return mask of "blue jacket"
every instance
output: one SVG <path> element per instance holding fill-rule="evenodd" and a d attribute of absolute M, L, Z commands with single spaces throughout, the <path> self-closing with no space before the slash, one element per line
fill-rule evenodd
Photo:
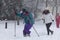
<path fill-rule="evenodd" d="M 22 13 L 20 14 L 21 13 L 17 13 L 16 15 L 21 17 L 24 18 L 24 22 L 27 24 L 30 23 L 30 24 L 34 24 L 34 19 L 32 14 L 30 12 L 28 16 L 27 14 L 27 16 Z"/>

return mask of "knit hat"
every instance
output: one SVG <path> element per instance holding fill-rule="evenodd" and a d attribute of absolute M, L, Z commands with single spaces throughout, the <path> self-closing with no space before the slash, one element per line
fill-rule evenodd
<path fill-rule="evenodd" d="M 45 10 L 50 10 L 50 7 L 46 7 Z"/>
<path fill-rule="evenodd" d="M 24 12 L 26 12 L 26 9 L 24 8 L 21 10 Z"/>

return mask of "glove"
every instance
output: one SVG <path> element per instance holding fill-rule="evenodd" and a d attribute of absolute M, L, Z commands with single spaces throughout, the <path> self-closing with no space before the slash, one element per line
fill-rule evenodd
<path fill-rule="evenodd" d="M 43 20 L 43 23 L 45 23 L 45 20 Z"/>
<path fill-rule="evenodd" d="M 52 20 L 53 22 L 55 21 L 53 20 Z"/>
<path fill-rule="evenodd" d="M 22 11 L 20 11 L 20 14 L 24 12 Z"/>
<path fill-rule="evenodd" d="M 45 23 L 45 19 L 41 19 L 43 20 L 43 23 Z"/>
<path fill-rule="evenodd" d="M 43 23 L 45 23 L 45 20 L 43 18 Z"/>

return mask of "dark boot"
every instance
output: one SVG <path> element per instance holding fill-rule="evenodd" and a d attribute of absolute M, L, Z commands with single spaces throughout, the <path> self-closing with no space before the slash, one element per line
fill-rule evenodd
<path fill-rule="evenodd" d="M 53 31 L 51 31 L 51 35 L 53 35 Z"/>
<path fill-rule="evenodd" d="M 49 36 L 49 31 L 48 34 Z"/>
<path fill-rule="evenodd" d="M 25 37 L 29 36 L 30 38 L 30 32 L 28 33 L 27 34 L 24 30 L 23 33 L 24 38 Z"/>
<path fill-rule="evenodd" d="M 26 37 L 26 33 L 27 32 L 23 31 L 23 36 Z"/>
<path fill-rule="evenodd" d="M 26 37 L 27 36 L 31 37 L 30 36 L 31 31 L 30 31 L 26 33 Z"/>
<path fill-rule="evenodd" d="M 25 35 L 30 37 L 30 34 L 27 34 Z"/>
<path fill-rule="evenodd" d="M 29 36 L 30 38 L 30 34 L 23 34 L 24 37 L 28 37 Z"/>

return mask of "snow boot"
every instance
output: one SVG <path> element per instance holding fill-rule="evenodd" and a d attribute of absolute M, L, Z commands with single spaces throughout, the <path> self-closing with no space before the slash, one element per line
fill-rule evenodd
<path fill-rule="evenodd" d="M 53 31 L 51 31 L 51 35 L 53 35 Z"/>

